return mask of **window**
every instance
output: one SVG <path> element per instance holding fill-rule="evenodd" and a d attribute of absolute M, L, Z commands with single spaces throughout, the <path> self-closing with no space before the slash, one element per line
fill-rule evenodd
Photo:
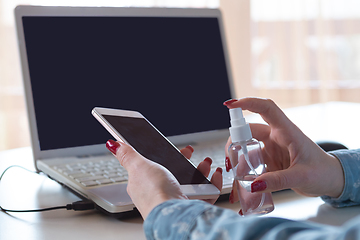
<path fill-rule="evenodd" d="M 252 85 L 257 91 L 260 96 L 272 98 L 284 106 L 302 105 L 319 102 L 336 101 L 353 101 L 360 102 L 360 11 L 360 1 L 351 0 L 251 0 L 251 29 Z"/>

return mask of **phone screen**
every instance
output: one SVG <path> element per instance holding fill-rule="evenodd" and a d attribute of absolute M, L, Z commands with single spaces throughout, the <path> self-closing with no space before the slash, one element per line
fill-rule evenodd
<path fill-rule="evenodd" d="M 143 156 L 167 168 L 177 179 L 181 185 L 192 184 L 210 184 L 209 180 L 202 175 L 196 168 L 155 129 L 149 123 L 146 119 L 122 116 L 102 115 L 131 146 Z"/>

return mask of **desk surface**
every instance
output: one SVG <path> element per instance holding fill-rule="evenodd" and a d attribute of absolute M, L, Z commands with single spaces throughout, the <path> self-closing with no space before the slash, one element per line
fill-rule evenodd
<path fill-rule="evenodd" d="M 86 239 L 125 239 L 146 239 L 142 228 L 143 220 L 139 217 L 119 220 L 105 215 L 95 210 L 80 212 L 61 210 L 39 213 L 20 213 L 6 214 L 0 211 L 0 239 L 4 240 L 11 239 Z M 63 205 L 78 200 L 76 196 L 60 185 L 44 176 L 30 173 L 18 168 L 13 168 L 7 172 L 0 184 L 0 201 L 3 208 L 16 209 L 31 209 Z M 336 209 L 324 204 L 320 198 L 309 198 L 301 196 L 291 191 L 284 191 L 273 194 L 275 210 L 266 216 L 281 217 L 297 220 L 308 220 L 333 225 L 340 225 L 359 214 L 360 207 L 355 207 L 340 209 Z M 0 152 L 0 169 L 1 173 L 7 166 L 17 164 L 33 170 L 31 149 L 28 147 Z M 238 211 L 238 204 L 229 204 L 226 200 L 216 205 Z"/>
<path fill-rule="evenodd" d="M 20 213 L 6 214 L 0 211 L 0 239 L 4 240 L 11 239 L 86 239 L 146 239 L 142 228 L 143 220 L 139 217 L 118 220 L 105 215 L 95 210 L 80 212 L 61 210 L 39 213 Z M 322 137 L 326 139 L 341 141 L 352 149 L 360 146 L 358 139 L 360 133 L 357 125 L 360 121 L 360 104 L 329 103 L 324 106 L 316 105 L 304 108 L 292 109 L 285 112 L 300 128 L 314 140 L 318 140 Z M 65 188 L 44 176 L 30 173 L 21 169 L 13 168 L 7 172 L 0 184 L 0 203 L 2 207 L 10 209 L 32 209 L 65 205 L 79 199 Z M 333 225 L 340 225 L 357 215 L 360 211 L 360 206 L 340 209 L 336 209 L 323 203 L 320 198 L 309 198 L 301 196 L 291 191 L 285 191 L 272 194 L 276 209 L 266 216 L 281 217 L 296 220 L 306 220 Z M 34 170 L 31 148 L 28 147 L 0 152 L 0 174 L 8 166 L 16 164 Z M 226 200 L 216 205 L 238 211 L 238 204 L 230 204 Z M 252 122 L 262 121 L 256 116 L 248 119 Z M 309 118 L 303 118 L 305 113 Z"/>

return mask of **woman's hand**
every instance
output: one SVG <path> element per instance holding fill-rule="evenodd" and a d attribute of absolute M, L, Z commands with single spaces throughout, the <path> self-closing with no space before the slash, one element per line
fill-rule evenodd
<path fill-rule="evenodd" d="M 222 168 L 218 167 L 211 177 L 211 181 L 213 185 L 215 185 L 221 192 L 223 181 L 222 172 Z M 212 159 L 208 157 L 201 162 L 199 164 L 197 168 L 205 177 L 208 177 L 211 169 Z M 194 150 L 191 146 L 188 146 L 180 150 L 183 155 L 187 158 L 190 159 Z M 204 200 L 211 204 L 215 203 L 217 199 L 211 199 L 207 200 Z"/>
<path fill-rule="evenodd" d="M 114 154 L 121 164 L 128 172 L 128 180 L 127 191 L 134 204 L 138 209 L 144 220 L 152 209 L 163 202 L 172 199 L 188 199 L 182 192 L 178 182 L 171 172 L 162 166 L 145 158 L 138 153 L 130 146 L 124 143 L 109 140 L 106 144 L 106 147 Z M 207 171 L 210 171 L 211 163 L 206 160 L 199 164 L 199 169 L 205 176 Z M 214 185 L 221 189 L 222 185 L 222 177 L 220 171 L 211 178 L 214 180 Z M 187 147 L 181 151 L 186 157 L 190 157 L 193 151 L 192 147 Z"/>
<path fill-rule="evenodd" d="M 344 185 L 344 176 L 341 164 L 335 157 L 325 152 L 306 136 L 297 126 L 293 124 L 272 100 L 256 98 L 243 98 L 238 100 L 230 100 L 224 103 L 228 108 L 235 108 L 239 107 L 245 110 L 260 114 L 268 125 L 258 124 L 250 124 L 251 130 L 254 138 L 264 143 L 264 147 L 262 153 L 268 172 L 258 177 L 251 186 L 253 192 L 270 192 L 290 188 L 300 194 L 308 196 L 316 196 L 327 195 L 333 197 L 338 197 L 342 192 Z M 237 201 L 237 195 L 233 194 L 232 201 Z M 230 138 L 226 148 L 231 144 Z"/>

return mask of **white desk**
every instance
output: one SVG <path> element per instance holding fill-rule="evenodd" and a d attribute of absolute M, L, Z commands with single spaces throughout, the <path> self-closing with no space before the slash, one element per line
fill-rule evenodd
<path fill-rule="evenodd" d="M 109 239 L 145 239 L 142 227 L 143 222 L 140 217 L 124 220 L 119 220 L 105 215 L 95 210 L 81 212 L 81 211 L 56 210 L 42 213 L 13 213 L 10 215 L 0 212 L 0 240 L 15 239 L 34 239 L 38 240 L 45 239 L 60 240 L 73 239 L 100 239 L 104 240 Z M 6 173 L 3 179 L 0 183 L 0 200 L 2 207 L 10 209 L 33 209 L 56 206 L 61 206 L 79 200 L 79 198 L 57 183 L 44 176 L 40 176 L 36 174 L 29 173 L 22 169 L 14 168 Z M 31 147 L 23 148 L 0 152 L 0 172 L 2 172 L 7 166 L 17 164 L 25 167 L 29 169 L 34 169 L 32 157 Z M 20 181 L 25 181 L 21 186 Z"/>
<path fill-rule="evenodd" d="M 0 212 L 0 240 L 25 239 L 33 240 L 50 239 L 54 240 L 61 239 L 97 239 L 145 239 L 142 227 L 143 222 L 140 217 L 118 220 L 105 215 L 95 210 L 83 212 L 61 210 L 39 213 L 14 213 L 10 215 Z M 360 104 L 329 103 L 324 105 L 316 105 L 285 111 L 294 122 L 307 134 L 314 140 L 327 139 L 340 141 L 351 148 L 360 146 L 359 136 L 360 129 L 359 124 Z M 32 174 L 20 169 L 13 169 L 8 172 L 0 183 L 0 203 L 4 208 L 15 209 L 31 209 L 65 205 L 79 199 L 57 183 L 43 176 Z M 282 217 L 297 220 L 308 220 L 333 225 L 340 225 L 359 214 L 360 207 L 336 209 L 324 204 L 320 198 L 309 198 L 298 195 L 290 190 L 273 194 L 275 210 L 266 216 Z M 0 152 L 0 172 L 10 165 L 17 164 L 34 170 L 31 149 L 28 147 Z M 216 205 L 238 211 L 238 204 L 230 204 L 226 202 L 221 202 Z M 259 117 L 252 117 L 250 121 L 259 122 Z M 304 114 L 308 114 L 308 118 L 302 118 Z M 336 126 L 331 132 L 332 126 Z M 335 109 L 335 114 L 331 113 Z"/>

